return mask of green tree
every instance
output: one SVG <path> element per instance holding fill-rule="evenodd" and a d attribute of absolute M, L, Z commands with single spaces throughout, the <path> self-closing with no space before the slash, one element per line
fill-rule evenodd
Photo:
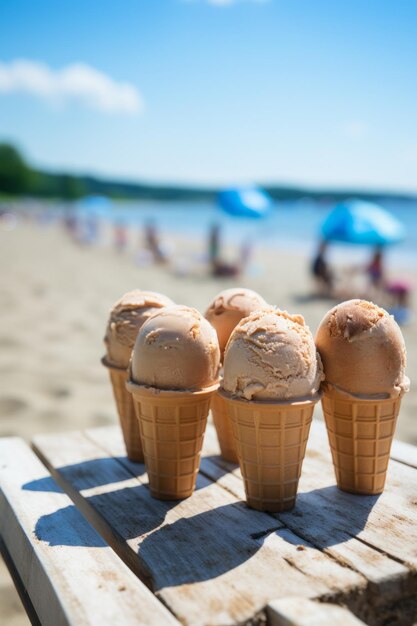
<path fill-rule="evenodd" d="M 0 144 L 0 193 L 13 194 L 17 194 L 24 193 L 27 189 L 30 177 L 30 170 L 27 166 L 23 158 L 17 149 L 8 144 Z"/>
<path fill-rule="evenodd" d="M 74 176 L 65 174 L 59 175 L 59 180 L 60 196 L 70 200 L 77 199 L 86 193 L 85 186 L 79 177 Z"/>

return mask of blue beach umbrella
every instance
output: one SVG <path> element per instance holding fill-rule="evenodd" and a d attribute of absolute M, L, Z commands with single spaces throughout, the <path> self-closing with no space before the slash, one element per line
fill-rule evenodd
<path fill-rule="evenodd" d="M 219 193 L 218 198 L 218 203 L 221 209 L 228 214 L 237 217 L 244 217 L 258 219 L 266 217 L 270 212 L 272 208 L 272 202 L 270 197 L 263 191 L 256 187 L 240 187 L 227 189 Z"/>
<path fill-rule="evenodd" d="M 102 211 L 102 210 L 106 210 L 110 208 L 112 204 L 111 200 L 107 196 L 99 195 L 91 195 L 83 197 L 78 203 L 78 206 L 82 209 Z"/>
<path fill-rule="evenodd" d="M 326 241 L 335 241 L 361 245 L 384 246 L 401 242 L 405 237 L 405 230 L 403 224 L 388 211 L 376 204 L 358 200 L 352 200 L 337 205 L 324 220 L 321 227 L 321 234 Z"/>

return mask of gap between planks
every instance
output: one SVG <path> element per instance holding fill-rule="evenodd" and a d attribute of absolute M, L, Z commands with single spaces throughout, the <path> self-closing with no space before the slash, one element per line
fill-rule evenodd
<path fill-rule="evenodd" d="M 339 563 L 366 576 L 374 584 L 385 584 L 388 580 L 394 586 L 410 576 L 410 568 L 415 570 L 416 559 L 407 564 L 407 558 L 399 556 L 361 536 L 347 528 L 339 537 L 341 544 L 343 539 L 351 542 L 353 549 L 344 550 L 339 548 L 326 547 L 322 541 L 318 541 L 314 535 L 314 513 L 309 515 L 310 527 L 310 533 L 300 532 L 299 524 L 299 518 L 294 521 L 292 512 L 274 514 L 266 513 L 274 521 L 279 520 L 281 526 L 286 528 L 299 538 L 300 544 L 306 542 L 325 552 Z M 239 468 L 235 465 L 223 460 L 219 454 L 219 448 L 214 427 L 209 423 L 207 430 L 205 444 L 200 469 L 200 473 L 235 497 L 244 500 L 244 490 Z M 95 445 L 101 448 L 103 452 L 115 458 L 114 453 L 110 447 L 103 444 L 100 438 L 94 437 L 94 433 L 109 432 L 107 428 L 93 429 L 84 433 Z M 359 498 L 356 502 L 361 503 L 362 497 L 344 494 L 335 487 L 333 494 L 325 495 L 321 494 L 316 497 L 326 504 L 332 501 L 334 494 L 352 499 Z M 323 423 L 313 425 L 308 455 L 318 436 L 322 437 L 325 432 Z M 120 457 L 116 459 L 129 471 L 135 476 L 134 470 L 126 458 Z M 361 556 L 364 567 L 360 567 L 356 559 L 350 559 L 351 552 Z M 280 528 L 273 525 L 262 533 L 264 537 L 268 534 L 276 531 Z M 356 542 L 363 545 L 365 549 L 361 548 Z M 324 471 L 330 467 L 320 467 Z M 207 459 L 207 453 L 212 457 Z M 221 471 L 216 473 L 216 467 Z M 308 487 L 313 490 L 311 483 Z M 375 553 L 381 555 L 379 559 Z M 417 521 L 417 516 L 412 522 Z"/>
<path fill-rule="evenodd" d="M 0 438 L 0 531 L 10 559 L 41 623 L 45 626 L 68 626 L 73 623 L 79 626 L 98 626 L 108 621 L 115 625 L 148 626 L 153 623 L 175 626 L 177 622 L 172 615 L 132 573 L 88 523 L 64 492 L 60 489 L 44 466 L 23 441 L 17 438 Z"/>
<path fill-rule="evenodd" d="M 326 545 L 327 536 L 323 531 L 328 526 L 325 515 L 321 517 L 322 526 L 321 533 L 317 523 L 317 510 L 306 510 L 305 504 L 314 499 L 322 500 L 323 507 L 329 507 L 335 497 L 348 502 L 347 510 L 364 501 L 363 497 L 344 494 L 334 487 L 327 494 L 326 489 L 316 498 L 311 497 L 317 475 L 310 476 L 313 465 L 318 464 L 318 470 L 324 475 L 330 470 L 333 474 L 324 425 L 313 422 L 312 435 L 309 440 L 306 459 L 300 484 L 301 490 L 307 493 L 300 493 L 299 502 L 304 499 L 299 518 L 294 520 L 294 514 L 284 513 L 275 515 L 290 528 L 296 527 L 297 532 L 327 553 L 332 555 L 339 561 L 366 575 L 370 582 L 370 592 L 383 594 L 387 598 L 399 598 L 403 595 L 412 596 L 417 589 L 416 572 L 417 541 L 416 528 L 416 513 L 413 503 L 412 491 L 415 487 L 417 474 L 404 464 L 391 461 L 391 470 L 396 480 L 389 479 L 387 492 L 384 496 L 387 511 L 380 510 L 372 520 L 372 507 L 370 510 L 371 522 L 355 532 L 349 530 L 349 519 L 343 520 L 344 511 L 337 512 L 340 519 L 335 519 L 335 530 L 339 537 L 335 545 Z M 212 459 L 213 464 L 219 468 L 218 477 L 225 487 L 237 495 L 244 496 L 239 469 L 218 457 Z M 388 524 L 387 535 L 378 534 L 379 522 Z M 322 461 L 326 453 L 318 453 L 323 447 L 323 436 L 326 444 L 324 447 L 327 451 L 327 462 Z M 408 491 L 401 488 L 403 480 L 397 478 L 404 479 L 406 484 L 412 486 Z M 343 534 L 337 530 L 337 525 L 346 527 Z M 330 507 L 330 514 L 334 514 L 337 507 Z M 404 513 L 400 515 L 397 512 L 405 507 Z M 384 540 L 387 536 L 389 540 L 386 547 Z M 395 498 L 396 490 L 400 495 Z M 208 470 L 214 469 L 212 464 Z M 405 526 L 401 534 L 401 526 Z"/>
<path fill-rule="evenodd" d="M 326 546 L 313 535 L 317 527 L 310 523 L 303 526 L 300 534 L 300 520 L 295 517 L 295 524 L 292 514 L 269 515 L 271 520 L 278 521 L 280 526 L 273 528 L 269 526 L 258 532 L 258 536 L 265 538 L 268 534 L 277 530 L 282 539 L 285 533 L 306 547 L 317 546 L 339 565 L 346 565 L 354 571 L 361 571 L 367 575 L 368 580 L 381 591 L 394 597 L 400 593 L 404 592 L 405 582 L 409 582 L 410 570 L 402 564 L 404 559 L 395 555 L 388 557 L 386 551 L 365 538 L 345 532 L 338 536 L 339 545 Z M 132 464 L 125 458 L 118 428 L 103 428 L 88 431 L 83 435 L 94 443 L 95 447 L 112 456 L 133 479 L 137 474 L 137 464 Z M 235 469 L 234 474 L 226 473 L 230 466 L 219 459 L 203 457 L 201 472 L 207 476 L 230 495 L 241 498 L 243 494 L 243 485 Z M 208 429 L 205 453 L 209 452 L 213 455 L 216 451 L 216 444 L 213 438 L 213 427 Z M 331 466 L 316 458 L 319 472 L 323 471 L 323 463 L 327 472 L 332 470 Z M 325 427 L 319 425 L 315 436 L 313 431 L 311 441 L 313 448 L 318 433 L 321 437 Z M 329 500 L 323 497 L 319 501 L 324 507 Z M 284 557 L 296 569 L 298 565 Z M 306 562 L 300 571 L 306 572 Z M 313 522 L 317 511 L 312 510 Z M 349 503 L 355 501 L 355 497 L 350 497 Z M 111 445 L 102 445 L 105 442 Z"/>
<path fill-rule="evenodd" d="M 314 546 L 323 551 L 337 563 L 365 576 L 369 582 L 366 597 L 360 603 L 353 598 L 351 608 L 363 616 L 366 615 L 365 602 L 372 603 L 376 612 L 386 615 L 382 610 L 379 594 L 383 595 L 386 602 L 398 600 L 404 596 L 411 596 L 417 591 L 415 574 L 409 570 L 415 568 L 415 558 L 409 565 L 403 550 L 400 557 L 394 551 L 399 547 L 396 541 L 393 549 L 386 551 L 383 545 L 377 545 L 366 538 L 366 530 L 361 534 L 351 532 L 349 526 L 345 532 L 339 532 L 338 541 L 332 546 L 326 546 L 326 536 L 324 541 L 316 541 L 314 519 L 317 511 L 313 509 L 310 513 L 306 531 L 305 525 L 300 533 L 299 519 L 294 521 L 293 513 L 270 514 L 271 520 L 277 520 L 284 528 L 270 527 L 263 532 L 264 536 L 277 531 L 283 538 L 286 528 L 289 534 L 299 536 L 299 543 L 309 547 Z M 238 498 L 244 498 L 244 491 L 239 469 L 234 465 L 222 460 L 218 455 L 219 449 L 214 427 L 208 424 L 200 472 Z M 315 498 L 326 506 L 338 495 L 349 502 L 349 506 L 362 502 L 362 497 L 341 493 L 334 485 L 333 472 L 324 424 L 313 422 L 311 436 L 309 440 L 308 457 L 311 466 L 311 454 L 316 464 L 321 454 L 319 470 L 325 474 L 330 472 L 333 489 L 330 495 Z M 406 473 L 409 479 L 415 477 L 407 467 L 401 468 L 401 463 L 393 462 L 392 466 L 395 473 Z M 314 479 L 306 484 L 307 491 L 314 490 Z M 101 446 L 107 454 L 113 454 L 111 447 Z M 321 453 L 324 437 L 326 454 Z M 343 600 L 343 593 L 338 593 L 338 601 Z M 408 545 L 410 549 L 414 545 L 409 537 Z M 309 469 L 307 465 L 304 476 L 309 475 Z M 220 468 L 220 473 L 215 471 L 216 466 Z M 294 567 L 298 565 L 288 560 Z M 212 458 L 208 459 L 206 454 L 210 454 Z M 383 520 L 384 516 L 379 514 L 379 518 Z M 390 514 L 384 517 L 389 520 Z M 99 443 L 96 436 L 94 442 Z M 400 521 L 396 526 L 402 526 Z"/>
<path fill-rule="evenodd" d="M 183 579 L 179 587 L 174 575 L 169 573 L 170 561 L 163 561 L 165 555 L 160 546 L 154 544 L 155 553 L 142 551 L 149 533 L 135 531 L 123 546 L 124 559 L 129 552 L 139 562 L 136 552 L 139 546 L 141 561 L 147 556 L 154 560 L 154 580 L 158 596 L 185 623 L 235 623 L 251 617 L 279 592 L 293 594 L 295 589 L 309 598 L 342 592 L 346 594 L 365 586 L 365 579 L 358 574 L 343 567 L 335 560 L 319 551 L 286 528 L 277 520 L 273 520 L 279 532 L 265 537 L 263 531 L 270 529 L 272 517 L 252 511 L 225 490 L 204 476 L 199 476 L 200 489 L 188 500 L 171 507 L 151 498 L 147 489 L 140 497 L 136 494 L 135 506 L 142 504 L 149 511 L 166 508 L 159 528 L 152 528 L 150 533 L 162 530 L 162 537 L 170 538 L 168 531 L 177 527 L 180 534 L 174 538 L 174 543 L 185 539 L 181 536 L 193 525 L 194 515 L 208 515 L 210 521 L 201 527 L 207 534 L 206 540 L 224 549 L 225 569 L 218 571 L 218 561 L 208 567 L 207 578 L 199 579 L 200 572 L 193 570 L 193 563 L 182 563 L 187 575 L 187 567 L 191 567 L 191 573 L 197 574 L 197 580 L 189 584 Z M 62 441 L 50 436 L 35 438 L 35 447 L 66 490 L 70 487 L 71 497 L 97 527 L 97 518 L 109 511 L 91 510 L 92 503 L 84 500 L 80 487 L 73 487 L 65 477 L 65 467 L 75 450 L 81 456 L 75 458 L 97 458 L 105 452 L 111 454 L 113 477 L 126 483 L 126 472 L 133 484 L 143 484 L 147 481 L 141 476 L 137 477 L 138 465 L 133 465 L 124 457 L 120 442 L 120 433 L 114 429 L 95 429 L 84 435 L 74 432 L 72 442 L 67 439 L 67 458 Z M 254 554 L 241 557 L 247 548 L 254 545 L 253 532 L 261 538 Z M 207 558 L 204 545 L 195 544 L 195 551 L 200 553 L 199 558 Z M 99 444 L 104 438 L 111 441 L 110 448 Z M 257 574 L 261 579 L 265 589 L 257 588 Z M 101 531 L 110 522 L 100 519 Z M 171 552 L 171 558 L 181 558 L 181 548 L 178 555 Z M 185 551 L 185 555 L 192 560 L 192 553 Z M 240 564 L 239 558 L 250 559 Z M 216 584 L 219 577 L 224 582 Z M 225 539 L 221 537 L 222 532 L 226 533 Z M 162 570 L 168 567 L 168 574 Z M 228 558 L 232 561 L 229 568 Z M 117 471 L 116 465 L 123 471 Z"/>
<path fill-rule="evenodd" d="M 320 451 L 323 435 L 325 435 L 324 426 L 316 423 L 312 429 L 300 483 L 300 493 L 298 499 L 298 504 L 302 503 L 302 511 L 305 515 L 305 505 L 311 505 L 313 499 L 311 495 L 313 491 L 323 506 L 329 508 L 328 515 L 336 515 L 334 531 L 338 531 L 338 526 L 345 526 L 348 537 L 359 540 L 382 554 L 388 555 L 391 560 L 406 564 L 398 573 L 406 573 L 409 569 L 416 570 L 417 560 L 417 537 L 416 533 L 417 513 L 412 494 L 417 477 L 417 473 L 402 464 L 392 461 L 390 466 L 386 492 L 381 496 L 381 503 L 378 497 L 354 496 L 343 492 L 336 488 L 329 452 Z M 386 550 L 386 545 L 378 546 L 362 536 L 368 532 L 368 525 L 373 528 L 372 516 L 374 507 L 378 512 L 378 526 L 385 524 L 392 527 L 396 523 L 399 528 L 391 528 L 392 532 L 384 535 L 384 539 L 400 531 L 402 524 L 407 531 L 411 531 L 411 536 L 403 532 L 406 547 L 408 541 L 413 547 L 410 564 L 407 560 L 410 556 L 409 551 L 403 548 L 399 539 L 393 547 L 402 553 Z M 219 457 L 212 459 L 213 464 L 219 468 L 217 475 L 222 485 L 240 497 L 245 497 L 239 469 Z M 287 513 L 271 514 L 292 528 L 295 522 L 300 528 L 300 534 L 305 537 L 303 526 L 303 515 L 297 516 L 298 505 L 293 514 Z M 355 523 L 354 515 L 355 509 L 363 516 L 364 528 L 356 528 L 354 533 Z M 402 493 L 401 479 L 411 485 L 407 493 Z M 349 517 L 349 509 L 354 511 L 352 515 L 353 523 L 349 528 L 349 519 L 344 519 L 345 513 Z M 365 519 L 368 505 L 372 524 Z M 204 468 L 216 475 L 212 464 Z M 397 509 L 404 507 L 404 512 L 400 515 Z M 310 512 L 310 522 L 314 522 L 312 510 Z M 320 519 L 320 511 L 313 511 Z M 322 520 L 325 525 L 327 520 L 322 515 Z M 315 525 L 311 523 L 311 529 L 315 530 Z M 361 526 L 357 519 L 356 526 Z M 416 542 L 411 540 L 416 536 Z"/>

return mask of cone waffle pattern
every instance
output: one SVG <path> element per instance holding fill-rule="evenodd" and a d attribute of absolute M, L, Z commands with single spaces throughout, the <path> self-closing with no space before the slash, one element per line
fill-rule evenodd
<path fill-rule="evenodd" d="M 193 493 L 199 468 L 201 452 L 212 393 L 196 395 L 192 394 L 182 394 L 175 397 L 165 397 L 135 392 L 133 397 L 139 419 L 140 430 L 151 493 L 154 497 L 165 500 L 185 499 Z"/>
<path fill-rule="evenodd" d="M 229 411 L 232 421 L 238 457 L 243 478 L 248 505 L 255 509 L 273 512 L 292 509 L 295 504 L 297 490 L 314 408 L 314 402 L 297 403 L 284 405 L 274 404 L 246 403 L 229 400 Z"/>
<path fill-rule="evenodd" d="M 231 420 L 229 416 L 227 401 L 216 392 L 212 397 L 211 402 L 211 411 L 219 442 L 222 457 L 226 460 L 233 463 L 239 463 L 238 459 Z"/>
<path fill-rule="evenodd" d="M 144 458 L 140 436 L 138 419 L 136 415 L 134 405 L 131 394 L 126 390 L 127 371 L 121 369 L 109 368 L 110 377 L 113 389 L 114 396 L 117 407 L 128 458 L 133 461 L 138 462 L 144 462 Z"/>
<path fill-rule="evenodd" d="M 384 488 L 391 446 L 401 402 L 400 397 L 377 401 L 365 400 L 356 400 L 332 388 L 330 392 L 325 392 L 322 399 L 322 403 L 337 482 L 339 488 L 346 491 L 359 494 L 380 494 Z"/>

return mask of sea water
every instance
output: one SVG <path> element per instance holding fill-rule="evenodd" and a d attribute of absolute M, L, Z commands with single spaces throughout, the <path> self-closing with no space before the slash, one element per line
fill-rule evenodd
<path fill-rule="evenodd" d="M 219 224 L 221 228 L 221 239 L 224 244 L 233 243 L 237 245 L 245 243 L 254 246 L 266 246 L 271 249 L 293 250 L 311 257 L 320 237 L 320 226 L 335 204 L 305 200 L 275 203 L 273 210 L 267 218 L 256 220 L 228 216 L 213 203 L 203 202 L 191 202 L 119 201 L 88 204 L 79 203 L 77 209 L 80 217 L 93 213 L 101 219 L 140 230 L 151 221 L 161 237 L 169 238 L 169 233 L 179 234 L 203 241 L 207 239 L 212 224 Z M 387 249 L 388 264 L 403 268 L 417 268 L 417 201 L 406 201 L 387 201 L 379 203 L 393 213 L 405 226 L 407 235 L 405 241 Z M 330 246 L 329 254 L 336 260 L 347 258 L 353 262 L 362 262 L 369 254 L 369 248 L 335 243 Z"/>

